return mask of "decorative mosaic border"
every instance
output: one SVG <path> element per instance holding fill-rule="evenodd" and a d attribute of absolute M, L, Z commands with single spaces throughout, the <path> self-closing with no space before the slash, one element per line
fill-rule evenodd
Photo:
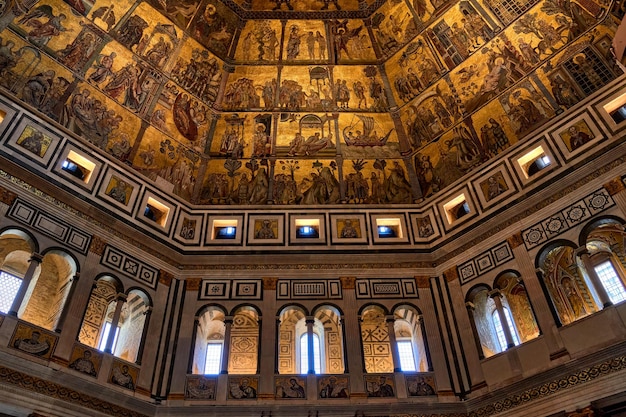
<path fill-rule="evenodd" d="M 40 232 L 54 239 L 83 254 L 87 253 L 92 237 L 92 236 L 81 231 L 75 227 L 58 219 L 54 218 L 41 210 L 26 203 L 18 199 L 12 206 L 7 216 L 10 218 L 27 225 Z"/>
<path fill-rule="evenodd" d="M 71 389 L 56 383 L 41 378 L 35 377 L 0 365 L 0 382 L 4 384 L 10 384 L 25 390 L 70 403 L 106 414 L 122 417 L 151 417 L 148 415 L 136 412 L 122 407 L 114 403 L 102 400 L 97 398 Z"/>
<path fill-rule="evenodd" d="M 578 201 L 566 208 L 555 213 L 536 224 L 522 231 L 522 235 L 526 249 L 530 249 L 544 243 L 553 238 L 561 234 L 597 214 L 616 204 L 605 188 L 602 188 L 593 193 Z"/>
<path fill-rule="evenodd" d="M 141 283 L 148 284 L 151 288 L 155 288 L 158 280 L 159 271 L 152 267 L 126 254 L 121 250 L 108 245 L 107 244 L 101 259 L 101 264 L 126 275 Z"/>
<path fill-rule="evenodd" d="M 515 259 L 511 248 L 508 242 L 504 241 L 475 257 L 457 267 L 458 276 L 460 277 L 461 284 L 464 284 L 472 280 L 485 273 L 490 271 L 506 262 Z"/>

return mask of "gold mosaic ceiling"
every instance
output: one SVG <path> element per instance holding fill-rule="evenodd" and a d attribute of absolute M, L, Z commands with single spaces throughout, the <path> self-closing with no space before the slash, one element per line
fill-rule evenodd
<path fill-rule="evenodd" d="M 625 8 L 622 3 L 588 0 L 397 0 L 382 2 L 350 0 L 206 0 L 199 2 L 164 0 L 43 0 L 25 11 L 17 7 L 3 10 L 0 56 L 1 85 L 15 96 L 110 156 L 185 200 L 202 205 L 258 205 L 407 204 L 436 195 L 621 74 L 610 58 L 609 43 Z"/>

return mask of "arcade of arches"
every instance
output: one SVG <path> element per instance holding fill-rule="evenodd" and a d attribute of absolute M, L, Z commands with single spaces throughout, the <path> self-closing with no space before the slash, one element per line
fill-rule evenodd
<path fill-rule="evenodd" d="M 626 76 L 611 47 L 626 10 L 624 0 L 39 0 L 13 0 L 0 4 L 0 416 L 156 416 L 309 417 L 626 416 Z"/>

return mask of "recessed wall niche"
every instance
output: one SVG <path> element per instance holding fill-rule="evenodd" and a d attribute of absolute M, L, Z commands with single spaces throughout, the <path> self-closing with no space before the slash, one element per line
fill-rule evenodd
<path fill-rule="evenodd" d="M 72 183 L 88 190 L 92 190 L 96 182 L 103 165 L 102 161 L 69 143 L 66 143 L 66 145 L 60 154 L 59 159 L 52 170 Z"/>
<path fill-rule="evenodd" d="M 403 243 L 408 242 L 408 237 L 406 221 L 404 215 L 398 214 L 376 214 L 371 216 L 373 241 L 376 243 Z"/>
<path fill-rule="evenodd" d="M 322 244 L 326 243 L 325 223 L 325 216 L 320 214 L 321 215 L 290 215 L 290 243 L 295 244 Z"/>
<path fill-rule="evenodd" d="M 155 199 L 149 196 L 143 209 L 143 216 L 148 219 L 154 222 L 162 227 L 165 227 L 169 216 L 170 209 L 166 205 Z"/>
<path fill-rule="evenodd" d="M 243 216 L 209 216 L 209 228 L 207 234 L 207 244 L 216 245 L 238 245 L 242 243 L 243 229 Z"/>
<path fill-rule="evenodd" d="M 443 204 L 443 208 L 448 224 L 451 225 L 464 217 L 468 216 L 472 211 L 469 201 L 466 197 L 465 193 L 462 193 L 447 202 Z"/>
<path fill-rule="evenodd" d="M 528 180 L 536 176 L 541 172 L 545 172 L 555 165 L 554 157 L 545 150 L 543 145 L 539 145 L 518 158 L 516 162 L 524 179 Z"/>

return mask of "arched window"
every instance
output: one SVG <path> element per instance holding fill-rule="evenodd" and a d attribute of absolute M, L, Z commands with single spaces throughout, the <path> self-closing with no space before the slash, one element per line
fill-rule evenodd
<path fill-rule="evenodd" d="M 84 344 L 112 354 L 125 360 L 132 362 L 139 360 L 139 355 L 145 328 L 148 324 L 146 320 L 147 315 L 152 306 L 149 297 L 144 291 L 137 289 L 130 290 L 127 295 L 123 293 L 121 283 L 114 277 L 105 275 L 97 279 L 91 294 L 79 334 L 79 342 Z"/>
<path fill-rule="evenodd" d="M 58 324 L 77 270 L 77 265 L 73 257 L 61 250 L 51 250 L 45 254 L 41 262 L 39 274 L 34 275 L 31 281 L 18 314 L 21 319 L 50 330 L 54 330 Z"/>
<path fill-rule="evenodd" d="M 512 289 L 522 283 L 517 280 L 516 274 L 511 272 L 502 275 L 495 282 L 502 287 L 491 291 L 488 286 L 481 284 L 470 289 L 466 298 L 471 322 L 474 326 L 475 333 L 478 337 L 484 358 L 489 357 L 506 350 L 538 335 L 536 323 L 531 311 L 529 317 L 524 317 L 522 312 L 518 313 L 520 319 L 516 321 L 512 306 L 516 309 L 525 308 L 520 306 L 529 306 L 528 300 L 516 300 L 512 293 Z M 521 332 L 518 323 L 521 319 L 524 324 L 526 337 L 520 337 Z M 511 278 L 515 278 L 514 282 L 510 282 Z M 522 290 L 516 288 L 518 292 Z"/>
<path fill-rule="evenodd" d="M 4 313 L 8 313 L 18 292 L 29 266 L 29 260 L 36 246 L 32 239 L 25 233 L 20 230 L 14 229 L 10 229 L 0 233 L 0 312 Z M 39 270 L 35 272 L 38 274 Z"/>
<path fill-rule="evenodd" d="M 430 367 L 428 361 L 428 357 L 421 316 L 418 311 L 413 306 L 403 305 L 397 307 L 394 311 L 394 326 L 396 345 L 400 362 L 400 367 L 403 372 L 427 372 Z"/>
<path fill-rule="evenodd" d="M 542 273 L 543 284 L 548 294 L 560 322 L 566 325 L 599 310 L 601 306 L 599 305 L 588 275 L 581 268 L 573 246 L 563 242 L 546 248 L 540 252 L 538 265 Z"/>
<path fill-rule="evenodd" d="M 344 331 L 340 312 L 336 307 L 328 305 L 317 306 L 313 315 L 315 319 L 314 326 L 314 338 L 316 334 L 319 338 L 320 362 L 320 372 L 328 374 L 337 374 L 344 373 L 345 368 L 344 357 Z"/>
<path fill-rule="evenodd" d="M 296 305 L 284 308 L 280 314 L 279 339 L 279 364 L 278 369 L 280 374 L 294 374 L 298 373 L 305 374 L 311 371 L 318 373 L 328 373 L 339 368 L 336 362 L 330 361 L 328 352 L 329 346 L 341 346 L 341 342 L 337 342 L 332 335 L 333 341 L 329 341 L 328 333 L 332 330 L 332 326 L 326 327 L 319 318 L 328 319 L 328 317 L 337 317 L 337 314 L 331 314 L 323 308 L 317 310 L 315 317 L 307 316 L 305 311 Z M 313 369 L 310 369 L 308 342 L 309 344 L 309 324 L 312 330 L 313 356 Z M 341 360 L 342 355 L 340 354 L 334 358 Z"/>
<path fill-rule="evenodd" d="M 531 340 L 539 336 L 540 332 L 525 286 L 519 274 L 515 271 L 505 271 L 498 276 L 494 283 L 494 288 L 500 291 L 504 314 L 511 329 L 510 333 L 513 339 L 515 345 Z"/>
<path fill-rule="evenodd" d="M 593 286 L 595 277 L 589 275 L 589 270 L 593 268 L 594 273 L 598 280 L 598 284 L 604 289 L 611 303 L 615 304 L 626 300 L 626 275 L 624 261 L 626 254 L 624 246 L 624 240 L 626 233 L 623 226 L 615 220 L 605 219 L 589 226 L 594 227 L 587 237 L 585 247 L 586 251 L 579 251 L 580 266 Z M 600 304 L 602 300 L 596 300 Z M 593 295 L 598 297 L 597 293 Z"/>
<path fill-rule="evenodd" d="M 222 360 L 224 355 L 225 319 L 226 314 L 221 308 L 214 306 L 206 308 L 198 318 L 198 326 L 196 330 L 192 373 L 197 374 L 219 374 L 222 366 Z"/>
<path fill-rule="evenodd" d="M 229 374 L 256 374 L 258 370 L 259 327 L 259 316 L 257 311 L 251 307 L 246 306 L 237 309 L 234 313 L 230 337 L 230 346 L 228 370 Z"/>
<path fill-rule="evenodd" d="M 394 372 L 394 367 L 389 332 L 386 320 L 386 313 L 381 306 L 368 306 L 361 311 L 361 330 L 364 360 L 367 373 L 383 373 Z"/>

